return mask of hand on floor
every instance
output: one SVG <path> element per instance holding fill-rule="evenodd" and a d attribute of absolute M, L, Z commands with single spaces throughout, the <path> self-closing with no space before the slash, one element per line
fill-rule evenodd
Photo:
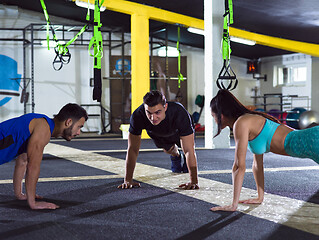
<path fill-rule="evenodd" d="M 237 207 L 234 207 L 231 205 L 227 206 L 222 206 L 214 207 L 209 210 L 213 211 L 236 211 Z"/>
<path fill-rule="evenodd" d="M 261 204 L 263 200 L 261 198 L 261 200 L 257 198 L 255 199 L 250 199 L 244 200 L 240 200 L 239 203 L 248 204 Z"/>
<path fill-rule="evenodd" d="M 179 187 L 185 190 L 199 189 L 199 187 L 197 183 L 187 183 L 179 185 Z"/>
<path fill-rule="evenodd" d="M 140 187 L 140 183 L 134 182 L 124 181 L 124 183 L 123 183 L 116 188 L 121 189 L 130 189 L 136 187 Z"/>

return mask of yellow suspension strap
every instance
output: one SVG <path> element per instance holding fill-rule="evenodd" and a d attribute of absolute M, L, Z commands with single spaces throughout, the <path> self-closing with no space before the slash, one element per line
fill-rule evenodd
<path fill-rule="evenodd" d="M 53 40 L 55 41 L 56 45 L 54 48 L 56 55 L 53 61 L 53 67 L 56 71 L 60 70 L 63 66 L 63 64 L 67 64 L 69 63 L 71 58 L 71 54 L 69 51 L 68 46 L 71 44 L 87 29 L 88 25 L 86 25 L 77 33 L 75 37 L 70 40 L 65 44 L 61 44 L 61 43 L 57 38 L 55 31 L 51 24 L 44 0 L 40 0 L 47 23 L 46 27 L 47 33 L 47 42 L 48 50 L 50 50 L 49 43 L 50 39 L 49 34 L 49 29 L 51 29 L 51 32 L 53 36 Z M 86 20 L 89 21 L 89 7 L 87 15 Z"/>
<path fill-rule="evenodd" d="M 226 89 L 230 91 L 236 88 L 238 84 L 238 80 L 235 74 L 230 65 L 230 58 L 231 50 L 230 46 L 229 27 L 230 24 L 233 24 L 233 7 L 232 0 L 225 0 L 225 14 L 223 15 L 224 19 L 223 29 L 222 46 L 222 50 L 221 48 L 223 59 L 223 66 L 220 72 L 216 81 L 216 83 L 219 89 Z M 229 85 L 225 86 L 226 82 Z"/>
<path fill-rule="evenodd" d="M 98 100 L 96 101 L 101 102 L 102 89 L 101 70 L 101 59 L 103 56 L 103 44 L 101 30 L 102 25 L 100 19 L 100 6 L 103 4 L 104 0 L 102 0 L 100 4 L 99 5 L 99 0 L 95 0 L 94 17 L 93 36 L 90 41 L 89 46 L 89 50 L 90 56 L 94 57 L 94 81 L 93 96 L 93 100 Z M 94 49 L 94 54 L 91 54 L 91 50 L 92 46 Z"/>
<path fill-rule="evenodd" d="M 184 81 L 184 78 L 182 74 L 181 73 L 181 53 L 179 43 L 180 45 L 180 27 L 178 27 L 178 37 L 176 46 L 178 53 L 178 91 L 175 98 L 176 101 L 181 102 L 183 98 L 181 91 L 181 81 Z"/>

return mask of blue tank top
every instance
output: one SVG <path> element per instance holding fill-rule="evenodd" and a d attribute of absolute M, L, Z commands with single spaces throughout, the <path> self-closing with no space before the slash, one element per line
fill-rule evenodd
<path fill-rule="evenodd" d="M 248 141 L 248 148 L 252 153 L 257 154 L 262 154 L 270 151 L 270 146 L 272 138 L 276 130 L 280 124 L 272 121 L 266 118 L 266 120 L 263 128 L 259 134 L 258 133 L 257 137 L 250 141 Z"/>
<path fill-rule="evenodd" d="M 11 161 L 19 155 L 27 151 L 27 146 L 30 136 L 29 125 L 31 121 L 36 118 L 45 118 L 48 123 L 50 127 L 51 136 L 55 125 L 53 120 L 45 115 L 41 114 L 29 113 L 16 118 L 10 119 L 1 123 L 0 124 L 0 164 L 2 164 Z"/>

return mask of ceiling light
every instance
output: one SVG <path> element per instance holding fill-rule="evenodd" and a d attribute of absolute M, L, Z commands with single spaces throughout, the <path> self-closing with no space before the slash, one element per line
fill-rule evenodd
<path fill-rule="evenodd" d="M 85 8 L 88 8 L 88 4 L 89 5 L 89 9 L 94 10 L 95 6 L 94 4 L 88 3 L 88 1 L 85 2 L 85 1 L 76 0 L 75 3 L 77 6 Z M 106 10 L 106 7 L 102 6 L 100 6 L 100 11 L 102 12 Z"/>
<path fill-rule="evenodd" d="M 202 35 L 204 35 L 204 30 L 196 28 L 190 27 L 188 27 L 187 30 L 192 33 Z"/>
<path fill-rule="evenodd" d="M 251 40 L 241 38 L 237 37 L 230 36 L 230 39 L 231 41 L 243 44 L 252 46 L 256 44 L 256 42 Z"/>
<path fill-rule="evenodd" d="M 167 56 L 170 57 L 177 57 L 179 56 L 179 52 L 178 52 L 177 48 L 168 46 L 167 51 Z M 162 57 L 166 57 L 166 46 L 162 46 L 164 47 L 159 48 L 157 52 L 158 56 Z"/>

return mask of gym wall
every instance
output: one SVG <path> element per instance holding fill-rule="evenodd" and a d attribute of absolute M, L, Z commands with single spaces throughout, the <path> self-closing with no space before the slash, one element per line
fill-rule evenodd
<path fill-rule="evenodd" d="M 34 111 L 40 113 L 53 117 L 63 105 L 69 102 L 74 102 L 80 104 L 97 104 L 92 99 L 92 88 L 90 85 L 90 79 L 93 75 L 93 58 L 89 56 L 87 47 L 83 46 L 74 46 L 70 45 L 69 49 L 72 56 L 69 64 L 63 66 L 60 71 L 55 71 L 52 66 L 52 62 L 55 56 L 53 48 L 49 51 L 45 46 L 34 46 Z M 184 96 L 187 103 L 187 108 L 190 113 L 199 110 L 195 103 L 196 96 L 204 94 L 204 50 L 187 46 L 181 45 L 181 55 L 186 58 L 187 74 L 187 96 Z M 245 73 L 247 59 L 232 57 L 232 66 L 238 77 L 239 81 L 238 87 L 234 92 L 240 100 L 249 103 L 251 94 L 250 89 L 258 84 L 258 81 L 252 79 L 252 76 Z M 14 10 L 14 14 L 8 14 L 0 17 L 4 17 L 6 21 L 0 20 L 0 27 L 14 27 L 18 21 L 20 29 L 32 23 L 45 23 L 43 16 L 41 14 L 18 9 L 20 10 Z M 0 54 L 8 56 L 17 62 L 17 73 L 23 75 L 23 47 L 21 42 L 6 42 L 0 41 Z M 11 101 L 0 107 L 0 122 L 23 114 L 23 104 L 20 103 L 20 97 L 12 97 Z M 102 104 L 106 109 L 110 110 L 110 81 L 103 79 L 103 87 Z M 101 131 L 101 121 L 97 118 L 91 118 L 86 124 L 84 131 Z M 108 50 L 105 46 L 102 61 L 102 77 L 109 77 L 109 65 Z M 51 17 L 52 23 L 57 24 L 78 24 L 64 19 Z M 30 77 L 30 51 L 28 48 L 26 57 L 27 61 L 27 77 Z M 90 114 L 99 114 L 101 109 L 94 107 L 85 107 Z M 112 56 L 117 55 L 121 55 L 121 48 L 112 50 Z M 130 56 L 130 45 L 126 44 L 124 54 Z M 112 39 L 121 39 L 120 35 L 112 34 Z M 5 37 L 17 38 L 21 37 L 11 33 L 11 35 Z M 125 33 L 125 40 L 130 41 L 130 35 Z M 204 124 L 204 111 L 199 123 Z M 31 112 L 31 106 L 28 105 L 27 112 Z M 216 77 L 211 81 L 216 81 L 218 73 L 214 73 Z M 42 38 L 46 38 L 44 30 Z M 174 42 L 169 44 L 174 47 Z M 29 86 L 28 91 L 32 91 Z M 222 61 L 221 55 L 219 60 Z M 19 92 L 21 95 L 21 88 Z M 30 97 L 28 104 L 30 104 Z"/>

